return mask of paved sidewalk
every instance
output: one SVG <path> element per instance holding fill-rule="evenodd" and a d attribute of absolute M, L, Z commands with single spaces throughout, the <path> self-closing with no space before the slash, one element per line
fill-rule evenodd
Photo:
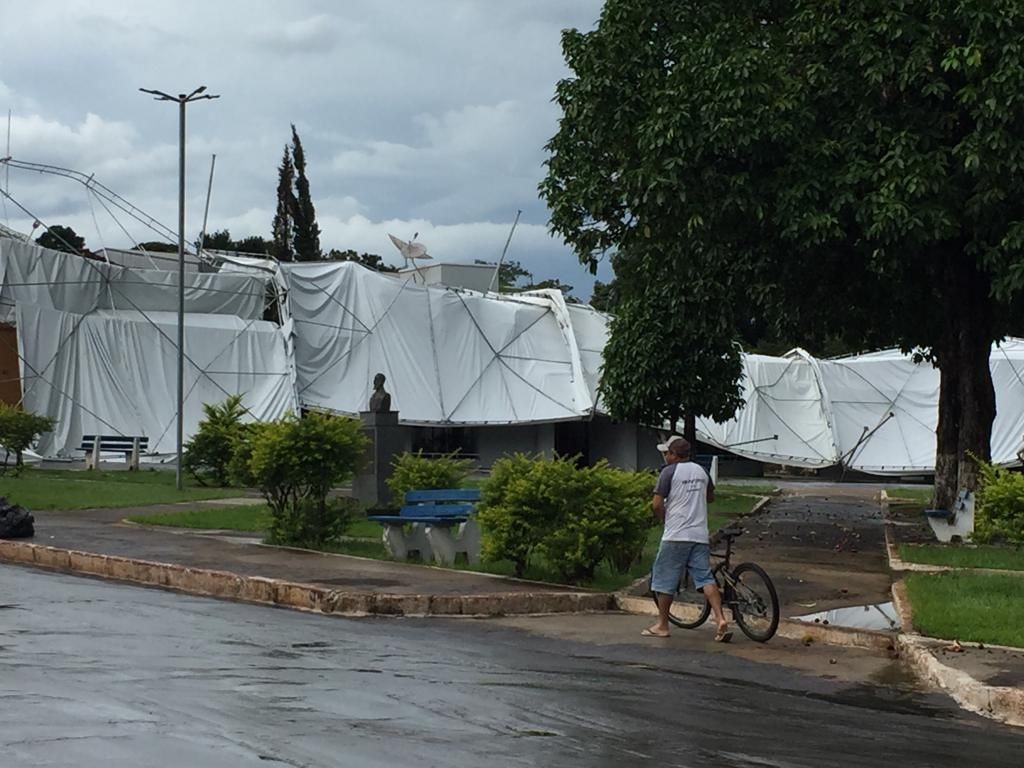
<path fill-rule="evenodd" d="M 243 534 L 212 535 L 208 532 L 167 530 L 122 523 L 123 518 L 136 514 L 153 514 L 190 508 L 223 505 L 223 500 L 119 509 L 86 510 L 70 512 L 35 511 L 36 537 L 25 541 L 32 544 L 194 568 L 228 571 L 236 574 L 306 584 L 353 593 L 385 593 L 397 595 L 487 595 L 501 593 L 563 593 L 571 590 L 562 587 L 517 581 L 468 572 L 260 545 Z"/>

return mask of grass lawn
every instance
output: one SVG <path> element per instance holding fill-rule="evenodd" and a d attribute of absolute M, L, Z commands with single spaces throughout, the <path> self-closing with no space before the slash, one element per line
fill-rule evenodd
<path fill-rule="evenodd" d="M 906 583 L 912 607 L 914 625 L 925 634 L 951 640 L 982 642 L 1024 647 L 1024 577 L 960 572 L 938 574 L 912 573 L 907 576 Z"/>
<path fill-rule="evenodd" d="M 266 532 L 270 525 L 270 511 L 266 504 L 256 503 L 252 505 L 238 506 L 212 507 L 149 515 L 135 515 L 128 518 L 134 522 L 151 525 L 210 530 L 229 530 L 251 532 Z M 364 519 L 356 519 L 345 534 L 352 537 L 380 540 L 381 536 L 381 526 L 377 523 Z"/>
<path fill-rule="evenodd" d="M 152 470 L 106 472 L 102 471 L 46 470 L 26 467 L 20 476 L 8 474 L 0 476 L 0 496 L 7 497 L 10 502 L 38 510 L 65 510 L 137 506 L 239 496 L 242 492 L 238 489 L 209 488 L 187 483 L 182 492 L 175 489 L 175 472 Z"/>
<path fill-rule="evenodd" d="M 969 568 L 984 568 L 1014 570 L 1024 570 L 1024 549 L 1020 548 L 995 546 L 931 545 L 905 545 L 900 545 L 900 558 L 908 562 Z"/>
<path fill-rule="evenodd" d="M 910 503 L 919 504 L 923 507 L 931 504 L 933 494 L 933 490 L 929 487 L 923 488 L 897 488 L 887 492 L 890 502 L 901 503 Z"/>

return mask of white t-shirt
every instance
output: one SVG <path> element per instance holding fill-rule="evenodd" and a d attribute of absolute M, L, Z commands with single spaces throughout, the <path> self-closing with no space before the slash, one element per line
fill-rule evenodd
<path fill-rule="evenodd" d="M 684 461 L 666 466 L 660 474 L 655 493 L 665 499 L 666 513 L 662 540 L 709 543 L 707 496 L 708 487 L 713 485 L 706 471 L 699 465 L 691 461 Z"/>

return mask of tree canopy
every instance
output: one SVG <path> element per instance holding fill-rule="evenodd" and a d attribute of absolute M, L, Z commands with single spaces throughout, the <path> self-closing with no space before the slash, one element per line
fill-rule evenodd
<path fill-rule="evenodd" d="M 60 225 L 54 225 L 42 233 L 35 241 L 38 245 L 53 250 L 81 255 L 92 255 L 88 251 L 85 240 L 70 226 Z"/>
<path fill-rule="evenodd" d="M 376 271 L 393 273 L 398 272 L 398 267 L 386 263 L 380 255 L 368 253 L 360 253 L 351 249 L 344 250 L 332 249 L 327 254 L 327 260 L 340 261 L 351 261 L 356 262 Z"/>
<path fill-rule="evenodd" d="M 906 348 L 923 347 L 941 370 L 937 479 L 939 501 L 946 504 L 957 486 L 974 487 L 973 462 L 963 459 L 967 450 L 987 458 L 995 403 L 988 363 L 989 345 L 1009 331 L 1008 318 L 1018 316 L 1024 265 L 1024 8 L 1019 0 L 772 1 L 608 0 L 595 31 L 565 31 L 562 45 L 572 76 L 558 84 L 556 97 L 564 116 L 549 146 L 548 174 L 540 189 L 551 208 L 551 225 L 593 269 L 599 256 L 613 250 L 621 303 L 650 290 L 644 280 L 673 281 L 684 299 L 725 336 L 736 334 L 737 319 L 754 317 L 778 336 L 813 331 L 823 338 L 896 341 Z M 647 376 L 665 375 L 648 356 L 632 361 Z M 669 375 L 701 370 L 680 360 Z M 614 358 L 606 358 L 605 379 L 615 382 Z M 680 325 L 684 337 L 698 329 Z M 722 391 L 733 385 L 723 374 Z"/>

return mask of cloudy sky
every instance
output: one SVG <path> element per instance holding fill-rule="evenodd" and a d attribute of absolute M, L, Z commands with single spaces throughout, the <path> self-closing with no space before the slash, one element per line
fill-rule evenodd
<path fill-rule="evenodd" d="M 497 260 L 518 208 L 524 212 L 508 252 L 541 279 L 557 276 L 588 297 L 592 280 L 565 246 L 547 234 L 547 211 L 535 192 L 543 173 L 544 143 L 555 133 L 558 111 L 551 101 L 556 81 L 567 74 L 560 51 L 560 31 L 565 27 L 592 28 L 600 12 L 601 0 L 234 0 L 200 1 L 124 0 L 3 0 L 0 28 L 0 112 L 11 112 L 10 153 L 15 159 L 66 167 L 90 175 L 172 229 L 177 223 L 177 106 L 150 100 L 138 87 L 180 93 L 204 84 L 221 99 L 196 103 L 188 108 L 188 189 L 186 234 L 193 239 L 200 229 L 211 155 L 217 158 L 208 230 L 228 228 L 234 237 L 269 234 L 274 207 L 277 167 L 294 122 L 302 139 L 324 247 L 377 252 L 393 263 L 401 262 L 385 234 L 409 237 L 416 231 L 435 258 L 454 261 Z M 127 216 L 114 220 L 80 183 L 11 169 L 8 186 L 11 195 L 47 225 L 70 224 L 93 247 L 120 247 L 157 237 Z M 26 232 L 33 219 L 8 202 L 0 207 L 0 223 Z M 6 154 L 6 120 L 0 124 L 0 155 Z M 610 278 L 605 265 L 598 277 Z"/>

